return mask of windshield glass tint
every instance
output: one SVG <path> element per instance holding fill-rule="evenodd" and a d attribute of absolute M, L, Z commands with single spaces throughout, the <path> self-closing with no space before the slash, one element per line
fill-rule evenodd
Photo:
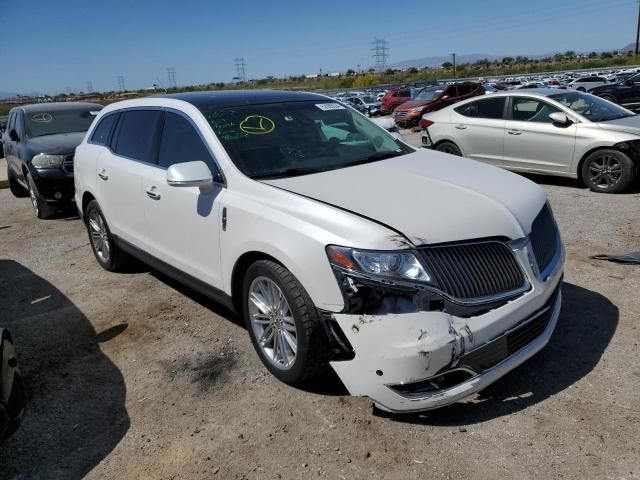
<path fill-rule="evenodd" d="M 421 91 L 416 97 L 415 100 L 427 100 L 427 101 L 435 99 L 439 94 L 443 92 L 443 90 L 441 89 L 437 89 L 429 88 L 431 89 L 426 89 Z"/>
<path fill-rule="evenodd" d="M 95 117 L 91 112 L 97 111 L 101 108 L 95 107 L 81 109 L 45 111 L 26 113 L 24 117 L 27 136 L 31 138 L 47 135 L 76 132 L 83 132 L 88 130 Z"/>
<path fill-rule="evenodd" d="M 598 122 L 633 116 L 632 112 L 610 102 L 593 95 L 583 93 L 574 91 L 551 95 L 548 97 L 559 102 L 589 120 L 594 122 Z"/>
<path fill-rule="evenodd" d="M 232 107 L 207 111 L 203 113 L 234 163 L 244 174 L 252 178 L 283 177 L 330 170 L 405 154 L 412 150 L 358 113 L 338 103 L 320 99 L 312 101 Z"/>

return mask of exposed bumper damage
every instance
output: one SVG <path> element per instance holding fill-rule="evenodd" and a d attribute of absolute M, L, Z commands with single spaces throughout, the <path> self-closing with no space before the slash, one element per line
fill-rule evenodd
<path fill-rule="evenodd" d="M 368 396 L 383 410 L 394 412 L 422 411 L 448 405 L 483 389 L 531 357 L 547 344 L 556 325 L 561 303 L 560 287 L 564 254 L 562 250 L 554 269 L 544 278 L 527 268 L 531 289 L 523 295 L 499 307 L 476 316 L 457 316 L 446 311 L 420 311 L 409 313 L 363 314 L 338 313 L 331 315 L 356 353 L 352 360 L 332 361 L 331 365 L 352 395 Z M 526 252 L 520 252 L 522 263 L 526 265 Z"/>

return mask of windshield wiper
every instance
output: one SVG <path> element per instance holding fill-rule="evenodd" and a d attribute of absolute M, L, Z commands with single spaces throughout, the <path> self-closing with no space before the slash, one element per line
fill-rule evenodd
<path fill-rule="evenodd" d="M 399 156 L 405 155 L 405 152 L 399 151 L 389 151 L 385 152 L 377 152 L 372 154 L 365 158 L 351 163 L 344 166 L 352 166 L 364 164 L 373 162 L 387 159 Z"/>

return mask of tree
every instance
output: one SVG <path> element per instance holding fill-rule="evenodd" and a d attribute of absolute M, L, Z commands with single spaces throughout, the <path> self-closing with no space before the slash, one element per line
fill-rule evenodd
<path fill-rule="evenodd" d="M 569 50 L 564 53 L 564 57 L 568 59 L 572 59 L 576 57 L 576 52 L 572 50 Z"/>
<path fill-rule="evenodd" d="M 358 88 L 370 86 L 379 83 L 378 78 L 372 73 L 370 72 L 363 75 L 358 76 L 353 83 L 353 87 Z"/>
<path fill-rule="evenodd" d="M 560 62 L 564 60 L 564 56 L 562 54 L 558 53 L 556 53 L 553 58 L 556 62 Z"/>
<path fill-rule="evenodd" d="M 386 74 L 384 75 L 392 75 L 396 72 L 393 69 L 389 68 L 387 69 L 386 69 L 384 73 Z"/>
<path fill-rule="evenodd" d="M 588 54 L 589 59 L 590 58 L 597 58 L 598 54 L 594 51 L 593 51 Z"/>
<path fill-rule="evenodd" d="M 356 73 L 353 69 L 349 69 L 346 71 L 346 75 L 348 76 L 352 76 L 356 74 Z"/>
<path fill-rule="evenodd" d="M 408 73 L 413 74 L 414 74 L 418 73 L 418 69 L 414 67 L 410 67 L 408 70 Z"/>
<path fill-rule="evenodd" d="M 509 65 L 513 63 L 514 62 L 514 58 L 508 56 L 503 58 L 501 63 L 505 65 Z"/>
<path fill-rule="evenodd" d="M 442 68 L 445 69 L 450 69 L 454 66 L 453 65 L 451 62 L 445 62 L 442 64 Z"/>

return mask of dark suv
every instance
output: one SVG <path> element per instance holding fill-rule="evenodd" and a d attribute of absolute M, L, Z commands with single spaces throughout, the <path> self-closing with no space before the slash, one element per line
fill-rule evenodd
<path fill-rule="evenodd" d="M 11 191 L 17 198 L 30 196 L 36 216 L 40 218 L 50 217 L 58 210 L 72 205 L 74 197 L 74 165 L 73 161 L 75 148 L 80 143 L 98 111 L 103 107 L 99 104 L 69 102 L 65 103 L 46 103 L 14 107 L 10 112 L 6 129 L 2 137 L 3 150 L 7 161 L 7 175 Z"/>
<path fill-rule="evenodd" d="M 640 109 L 640 74 L 637 74 L 618 83 L 613 83 L 597 87 L 588 92 L 632 110 L 636 110 Z"/>
<path fill-rule="evenodd" d="M 394 119 L 397 124 L 402 127 L 410 127 L 418 125 L 423 114 L 430 112 L 439 110 L 449 105 L 465 99 L 484 94 L 485 90 L 481 84 L 470 82 L 466 82 L 449 85 L 436 85 L 423 88 L 412 100 L 402 104 L 394 111 Z"/>

